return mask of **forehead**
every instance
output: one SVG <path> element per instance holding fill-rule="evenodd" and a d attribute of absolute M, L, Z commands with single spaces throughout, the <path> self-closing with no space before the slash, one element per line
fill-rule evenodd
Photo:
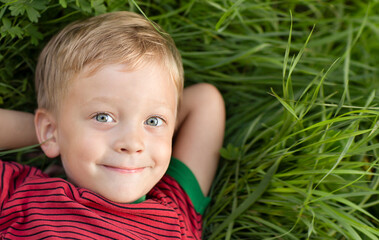
<path fill-rule="evenodd" d="M 132 63 L 107 63 L 92 63 L 86 66 L 70 80 L 68 81 L 68 85 L 70 86 L 80 79 L 92 78 L 95 76 L 105 75 L 111 72 L 119 74 L 123 74 L 134 75 L 129 77 L 134 79 L 136 75 L 141 73 L 141 76 L 136 77 L 141 79 L 146 78 L 155 79 L 156 82 L 161 80 L 162 84 L 168 84 L 168 80 L 177 86 L 175 77 L 172 75 L 170 67 L 156 59 L 147 59 L 139 61 Z M 93 82 L 92 85 L 99 84 L 97 83 Z M 179 89 L 176 89 L 176 92 L 179 92 Z M 108 80 L 104 77 L 104 81 Z"/>
<path fill-rule="evenodd" d="M 90 99 L 98 100 L 110 99 L 124 101 L 139 101 L 174 105 L 176 107 L 177 103 L 178 93 L 175 85 L 169 73 L 160 64 L 154 63 L 146 64 L 136 69 L 131 70 L 126 66 L 122 64 L 107 65 L 96 71 L 84 71 L 73 80 L 68 89 L 68 97 L 74 97 L 81 101 L 87 102 Z"/>

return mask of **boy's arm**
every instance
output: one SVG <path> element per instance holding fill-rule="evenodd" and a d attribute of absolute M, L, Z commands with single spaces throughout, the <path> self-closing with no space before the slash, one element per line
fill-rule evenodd
<path fill-rule="evenodd" d="M 10 110 L 0 109 L 0 149 L 10 149 L 22 147 L 30 145 L 37 144 L 38 142 L 36 135 L 34 124 L 34 115 L 30 113 L 23 112 Z"/>
<path fill-rule="evenodd" d="M 194 85 L 184 89 L 183 100 L 178 115 L 178 119 L 173 148 L 173 157 L 177 158 L 188 166 L 194 174 L 198 181 L 204 195 L 207 196 L 217 169 L 219 157 L 219 151 L 222 146 L 224 134 L 225 122 L 225 108 L 223 98 L 217 89 L 213 85 L 203 83 Z"/>

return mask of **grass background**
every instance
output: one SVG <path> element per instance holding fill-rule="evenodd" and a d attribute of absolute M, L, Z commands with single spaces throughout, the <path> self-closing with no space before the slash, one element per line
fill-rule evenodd
<path fill-rule="evenodd" d="M 199 82 L 209 82 L 218 87 L 224 96 L 227 110 L 227 126 L 220 168 L 211 192 L 213 200 L 204 218 L 204 239 L 379 239 L 379 233 L 379 156 L 379 93 L 379 0 L 328 1 L 314 0 L 307 1 L 233 0 L 146 1 L 106 0 L 61 0 L 57 1 L 41 0 L 0 0 L 0 107 L 32 112 L 36 107 L 33 83 L 34 70 L 39 52 L 52 35 L 70 22 L 106 12 L 119 10 L 142 11 L 172 35 L 182 55 L 187 85 Z M 44 168 L 51 162 L 34 149 L 29 148 L 3 157 Z"/>

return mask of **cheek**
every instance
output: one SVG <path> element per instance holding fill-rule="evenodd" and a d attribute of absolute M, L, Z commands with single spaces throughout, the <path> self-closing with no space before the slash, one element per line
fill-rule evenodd
<path fill-rule="evenodd" d="M 152 140 L 152 144 L 149 146 L 151 153 L 154 156 L 152 157 L 156 164 L 161 166 L 164 167 L 168 166 L 171 156 L 172 146 L 172 142 L 171 138 L 167 137 L 163 137 L 165 138 L 157 138 Z"/>
<path fill-rule="evenodd" d="M 85 162 L 92 161 L 96 155 L 98 155 L 102 145 L 101 140 L 104 139 L 88 129 L 82 126 L 77 126 L 73 125 L 61 129 L 62 134 L 61 134 L 59 139 L 59 143 L 61 147 L 61 155 L 62 161 L 68 164 L 72 163 L 79 164 Z"/>
<path fill-rule="evenodd" d="M 102 146 L 104 145 L 98 140 L 101 139 L 89 134 L 84 131 L 78 131 L 73 135 L 65 135 L 62 145 L 65 147 L 62 150 L 61 159 L 62 163 L 69 181 L 80 187 L 90 188 L 91 182 L 88 182 L 91 178 L 96 172 L 96 164 L 99 159 L 104 155 Z"/>

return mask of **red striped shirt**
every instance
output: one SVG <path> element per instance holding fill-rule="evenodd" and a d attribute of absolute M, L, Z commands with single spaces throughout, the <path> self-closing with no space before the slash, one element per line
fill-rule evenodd
<path fill-rule="evenodd" d="M 72 184 L 60 178 L 51 178 L 44 174 L 38 169 L 12 162 L 0 162 L 0 239 L 201 239 L 202 216 L 196 212 L 188 196 L 181 187 L 172 177 L 165 175 L 161 180 L 149 193 L 145 201 L 137 204 L 121 204 L 110 201 L 89 190 L 76 187 Z"/>

